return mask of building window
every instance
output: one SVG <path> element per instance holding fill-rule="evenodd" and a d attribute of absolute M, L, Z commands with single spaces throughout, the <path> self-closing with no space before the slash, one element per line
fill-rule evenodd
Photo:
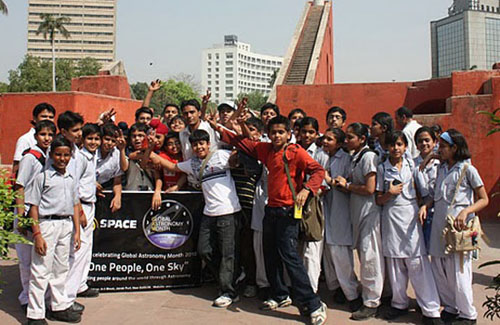
<path fill-rule="evenodd" d="M 226 80 L 226 84 L 233 84 L 233 80 Z M 240 82 L 241 84 L 241 81 Z"/>
<path fill-rule="evenodd" d="M 486 39 L 486 68 L 491 68 L 495 63 L 500 62 L 500 19 L 487 18 L 485 19 Z"/>
<path fill-rule="evenodd" d="M 446 76 L 450 75 L 452 71 L 467 69 L 465 59 L 465 44 L 463 20 L 459 20 L 437 27 L 437 37 L 438 43 L 437 47 L 438 57 L 438 76 Z"/>
<path fill-rule="evenodd" d="M 233 98 L 233 94 L 231 93 L 226 93 L 226 98 Z"/>
<path fill-rule="evenodd" d="M 233 65 L 233 61 L 226 61 L 225 64 L 228 65 Z"/>
<path fill-rule="evenodd" d="M 211 68 L 208 68 L 207 71 L 210 72 L 211 72 Z"/>
<path fill-rule="evenodd" d="M 212 59 L 212 55 L 210 54 L 208 54 L 208 60 L 211 60 Z"/>
<path fill-rule="evenodd" d="M 212 77 L 211 73 L 210 75 L 209 73 L 207 76 L 208 79 L 211 79 Z"/>
<path fill-rule="evenodd" d="M 233 70 L 233 68 L 231 67 L 226 67 L 226 72 L 232 72 Z"/>
<path fill-rule="evenodd" d="M 232 58 L 233 58 L 233 53 L 226 53 L 226 57 L 227 59 Z"/>
<path fill-rule="evenodd" d="M 225 77 L 228 78 L 233 78 L 233 74 L 226 74 Z"/>
<path fill-rule="evenodd" d="M 226 87 L 226 91 L 233 91 L 233 87 Z"/>

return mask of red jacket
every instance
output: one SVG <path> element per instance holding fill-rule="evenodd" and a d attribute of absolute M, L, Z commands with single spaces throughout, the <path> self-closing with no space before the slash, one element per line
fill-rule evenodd
<path fill-rule="evenodd" d="M 288 207 L 294 205 L 293 195 L 289 187 L 283 159 L 283 149 L 277 152 L 273 148 L 272 143 L 256 142 L 235 134 L 227 130 L 223 130 L 222 137 L 222 141 L 233 145 L 242 150 L 247 154 L 252 156 L 263 162 L 268 169 L 269 173 L 268 180 L 268 205 L 271 207 Z M 306 186 L 315 195 L 322 184 L 325 174 L 323 167 L 312 158 L 309 155 L 303 148 L 295 144 L 292 144 L 287 147 L 287 151 L 286 155 L 293 184 L 297 194 Z M 306 174 L 311 176 L 306 184 L 303 184 Z"/>

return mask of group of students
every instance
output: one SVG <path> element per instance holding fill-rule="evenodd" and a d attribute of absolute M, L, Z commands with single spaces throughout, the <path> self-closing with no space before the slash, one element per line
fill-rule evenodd
<path fill-rule="evenodd" d="M 345 127 L 346 113 L 341 107 L 331 107 L 326 114 L 327 129 L 321 135 L 318 120 L 295 108 L 287 117 L 281 115 L 278 106 L 268 103 L 261 108 L 259 117 L 246 107 L 245 99 L 238 104 L 222 103 L 215 112 L 208 112 L 209 92 L 200 102 L 196 99 L 184 101 L 181 105 L 167 104 L 160 119 L 155 117 L 148 103 L 160 84 L 153 81 L 142 107 L 136 111 L 135 122 L 130 128 L 124 123 L 113 124 L 114 111 L 104 112 L 96 123 L 86 123 L 78 113 L 67 111 L 58 116 L 56 136 L 55 109 L 48 103 L 37 105 L 33 112 L 33 128 L 18 140 L 13 168 L 16 173 L 16 188 L 24 195 L 19 198 L 19 215 L 31 217 L 35 222 L 30 226 L 15 229 L 34 242 L 33 247 L 22 244 L 16 246 L 23 289 L 18 300 L 27 310 L 28 324 L 45 324 L 45 318 L 78 323 L 85 306 L 75 301 L 77 297 L 96 297 L 99 291 L 86 285 L 92 253 L 92 230 L 96 199 L 105 188 L 114 191 L 110 209 L 114 212 L 121 208 L 122 190 L 153 191 L 151 209 L 160 209 L 163 193 L 184 189 L 201 190 L 205 203 L 199 229 L 198 253 L 207 269 L 217 281 L 219 293 L 212 306 L 227 307 L 239 300 L 239 293 L 248 298 L 265 293 L 262 309 L 274 310 L 296 304 L 302 315 L 310 318 L 311 324 L 325 324 L 328 310 L 317 293 L 321 272 L 336 303 L 348 303 L 354 321 L 376 317 L 383 294 L 391 297 L 391 308 L 382 317 L 390 321 L 409 312 L 408 279 L 412 283 L 425 324 L 475 324 L 477 316 L 472 295 L 472 254 L 447 254 L 441 237 L 448 213 L 456 217 L 456 226 L 461 230 L 469 219 L 489 203 L 479 172 L 471 165 L 466 139 L 455 129 L 445 131 L 419 125 L 408 108 L 402 107 L 396 112 L 395 121 L 401 131 L 396 131 L 392 116 L 384 112 L 374 114 L 371 126 L 356 122 Z M 325 218 L 324 237 L 322 241 L 304 241 L 300 233 L 300 218 L 295 211 L 314 195 L 321 196 Z M 357 251 L 360 266 L 359 275 L 355 273 L 353 249 Z"/>

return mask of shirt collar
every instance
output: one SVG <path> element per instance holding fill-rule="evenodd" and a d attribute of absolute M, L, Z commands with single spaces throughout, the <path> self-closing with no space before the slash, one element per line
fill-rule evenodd
<path fill-rule="evenodd" d="M 49 169 L 47 170 L 48 174 L 48 176 L 52 178 L 53 177 L 56 175 L 61 175 L 59 172 L 55 170 L 56 169 L 52 166 L 54 165 L 50 165 Z M 72 178 L 74 177 L 69 173 L 67 169 L 66 170 L 64 175 L 62 175 L 65 178 L 71 177 Z"/>
<path fill-rule="evenodd" d="M 307 149 L 306 151 L 312 156 L 315 154 L 318 149 L 318 148 L 315 143 L 314 141 Z"/>
<path fill-rule="evenodd" d="M 32 148 L 35 150 L 41 153 L 44 158 L 48 157 L 47 156 L 48 149 L 47 152 L 45 151 L 37 145 L 36 145 Z"/>
<path fill-rule="evenodd" d="M 81 151 L 80 149 L 81 154 L 89 160 L 91 160 L 95 157 L 95 153 L 92 153 L 89 151 L 84 147 Z"/>

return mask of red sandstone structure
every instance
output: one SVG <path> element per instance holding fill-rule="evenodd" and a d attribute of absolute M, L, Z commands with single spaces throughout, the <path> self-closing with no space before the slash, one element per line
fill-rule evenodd
<path fill-rule="evenodd" d="M 322 131 L 326 127 L 325 114 L 331 106 L 342 106 L 348 113 L 347 124 L 356 121 L 370 123 L 373 115 L 380 111 L 393 113 L 402 105 L 414 109 L 416 120 L 426 125 L 439 124 L 445 129 L 452 127 L 457 129 L 466 136 L 473 156 L 473 163 L 479 170 L 491 199 L 489 207 L 481 213 L 483 218 L 494 218 L 498 212 L 500 196 L 492 197 L 493 193 L 500 192 L 500 149 L 500 134 L 485 136 L 491 128 L 487 116 L 478 114 L 479 111 L 492 111 L 500 106 L 500 70 L 453 72 L 452 77 L 413 82 L 338 84 L 334 83 L 334 67 L 332 5 L 330 1 L 307 2 L 298 24 L 270 99 L 279 105 L 284 114 L 295 108 L 300 107 L 319 120 Z M 99 76 L 74 79 L 71 92 L 54 93 L 0 94 L 0 144 L 1 164 L 11 164 L 16 139 L 28 130 L 33 107 L 40 102 L 49 102 L 60 112 L 68 109 L 82 113 L 87 121 L 94 121 L 100 112 L 112 108 L 118 110 L 116 121 L 133 122 L 134 112 L 142 103 L 130 99 L 130 91 L 126 77 L 109 75 L 103 71 Z"/>

